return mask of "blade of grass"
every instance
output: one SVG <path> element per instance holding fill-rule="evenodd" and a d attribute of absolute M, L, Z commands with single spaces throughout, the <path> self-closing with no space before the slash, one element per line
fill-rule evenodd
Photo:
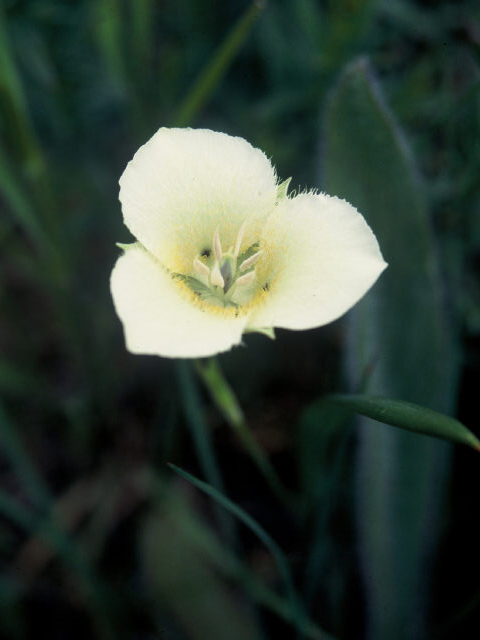
<path fill-rule="evenodd" d="M 49 507 L 51 502 L 51 494 L 46 484 L 43 479 L 36 470 L 32 462 L 26 453 L 18 435 L 18 431 L 12 423 L 9 417 L 0 404 L 0 442 L 4 454 L 15 471 L 27 494 L 35 506 L 43 510 Z"/>
<path fill-rule="evenodd" d="M 199 376 L 208 390 L 215 404 L 231 428 L 235 431 L 246 450 L 262 474 L 272 490 L 281 501 L 296 509 L 296 504 L 294 498 L 284 486 L 270 462 L 252 435 L 240 405 L 233 390 L 226 380 L 217 362 L 213 357 L 205 362 L 196 361 L 195 365 Z"/>
<path fill-rule="evenodd" d="M 40 536 L 55 550 L 57 556 L 63 560 L 66 566 L 70 568 L 79 579 L 81 588 L 84 594 L 86 604 L 90 612 L 97 636 L 101 640 L 114 640 L 115 636 L 113 632 L 106 608 L 106 601 L 102 585 L 100 585 L 86 558 L 72 541 L 62 531 L 50 517 L 43 518 L 32 513 L 6 493 L 0 489 L 0 513 L 28 533 Z"/>
<path fill-rule="evenodd" d="M 12 139 L 15 143 L 16 148 L 20 149 L 23 158 L 29 175 L 36 180 L 46 173 L 45 162 L 31 122 L 22 86 L 13 57 L 6 27 L 6 22 L 3 7 L 3 0 L 0 0 L 0 103 L 9 126 Z"/>
<path fill-rule="evenodd" d="M 144 73 L 145 67 L 148 61 L 148 58 L 153 49 L 153 41 L 152 37 L 154 28 L 153 15 L 155 0 L 130 0 L 131 24 L 130 34 L 131 36 L 131 49 L 134 55 L 136 69 L 138 73 Z"/>
<path fill-rule="evenodd" d="M 466 445 L 480 452 L 480 440 L 459 421 L 443 414 L 413 403 L 381 397 L 358 394 L 334 394 L 327 397 L 330 402 L 340 405 L 351 411 L 370 418 L 388 425 Z"/>
<path fill-rule="evenodd" d="M 171 510 L 172 514 L 182 527 L 182 531 L 188 536 L 209 559 L 217 569 L 243 586 L 256 601 L 293 626 L 295 622 L 289 601 L 282 596 L 273 591 L 259 580 L 257 576 L 247 567 L 229 550 L 222 545 L 215 534 L 203 521 L 199 519 L 186 501 L 184 495 L 174 491 L 170 483 L 165 483 L 153 469 L 145 468 L 141 484 L 147 485 L 151 496 L 155 501 Z M 334 638 L 321 629 L 317 624 L 305 615 L 302 619 L 302 624 L 299 631 L 312 640 L 334 640 Z"/>
<path fill-rule="evenodd" d="M 189 363 L 185 361 L 177 361 L 176 366 L 176 373 L 180 392 L 182 399 L 182 407 L 185 414 L 187 424 L 191 433 L 198 458 L 203 472 L 209 483 L 220 491 L 224 490 L 223 482 L 219 466 L 217 462 L 209 429 L 204 417 L 199 396 Z M 217 518 L 226 540 L 234 542 L 235 538 L 233 523 L 230 518 L 226 518 L 224 510 L 217 508 Z"/>
<path fill-rule="evenodd" d="M 190 125 L 212 95 L 220 83 L 230 65 L 248 36 L 256 19 L 264 7 L 264 3 L 256 0 L 250 6 L 235 25 L 206 66 L 181 104 L 174 119 L 174 126 L 181 127 Z"/>
<path fill-rule="evenodd" d="M 3 5 L 3 0 L 0 0 L 0 106 L 7 125 L 5 129 L 10 141 L 10 146 L 13 153 L 18 153 L 20 162 L 31 185 L 31 189 L 42 216 L 42 222 L 48 226 L 49 235 L 56 238 L 59 233 L 59 222 L 54 204 L 49 168 L 34 128 L 10 43 Z"/>
<path fill-rule="evenodd" d="M 293 581 L 286 557 L 280 548 L 277 544 L 259 523 L 254 520 L 249 514 L 210 485 L 204 482 L 173 464 L 169 463 L 169 467 L 179 475 L 207 494 L 241 521 L 256 535 L 269 550 L 274 558 L 280 575 L 284 584 L 285 593 L 290 605 L 295 626 L 298 630 L 304 626 L 304 613 L 295 590 Z"/>
<path fill-rule="evenodd" d="M 98 45 L 105 61 L 106 66 L 111 76 L 122 91 L 126 93 L 127 83 L 127 76 L 124 57 L 122 49 L 122 25 L 123 13 L 122 4 L 117 0 L 100 0 L 93 5 L 94 15 L 93 21 Z M 141 4 L 141 0 L 137 0 L 138 4 Z"/>
<path fill-rule="evenodd" d="M 6 153 L 0 143 L 0 192 L 6 203 L 8 203 L 11 212 L 16 222 L 42 253 L 49 255 L 54 251 L 51 241 L 44 230 L 33 205 L 26 194 L 26 190 L 22 186 L 12 170 Z"/>

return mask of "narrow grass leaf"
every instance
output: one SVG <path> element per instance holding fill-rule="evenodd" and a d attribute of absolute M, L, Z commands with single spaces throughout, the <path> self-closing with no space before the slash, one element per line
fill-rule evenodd
<path fill-rule="evenodd" d="M 255 0 L 235 25 L 212 58 L 204 69 L 180 106 L 174 121 L 174 126 L 181 127 L 191 125 L 195 118 L 213 94 L 223 78 L 230 65 L 248 36 L 258 15 L 262 10 L 265 3 Z"/>
<path fill-rule="evenodd" d="M 39 220 L 35 209 L 26 194 L 26 190 L 14 173 L 6 154 L 0 143 L 0 194 L 8 205 L 13 218 L 31 240 L 41 251 L 49 253 L 53 251 L 50 241 Z"/>
<path fill-rule="evenodd" d="M 246 512 L 213 487 L 185 471 L 175 465 L 170 463 L 168 466 L 179 475 L 191 483 L 200 490 L 208 495 L 231 513 L 247 526 L 263 543 L 270 551 L 276 562 L 279 573 L 283 581 L 286 595 L 289 601 L 296 627 L 301 629 L 303 622 L 304 614 L 300 606 L 291 575 L 287 560 L 280 548 L 263 527 Z"/>
<path fill-rule="evenodd" d="M 36 507 L 43 510 L 49 507 L 51 503 L 51 494 L 45 482 L 36 469 L 25 450 L 18 435 L 18 430 L 0 404 L 0 445 L 4 454 L 13 468 L 24 488 L 29 498 Z"/>
<path fill-rule="evenodd" d="M 183 409 L 188 427 L 190 431 L 202 471 L 209 483 L 220 491 L 223 491 L 223 482 L 219 466 L 216 458 L 209 427 L 205 419 L 196 383 L 189 363 L 183 360 L 176 363 L 176 373 Z M 224 510 L 217 508 L 217 514 L 218 520 L 223 533 L 227 540 L 233 541 L 235 534 L 232 522 L 226 515 Z"/>
<path fill-rule="evenodd" d="M 354 412 L 388 425 L 466 445 L 480 452 L 480 440 L 459 421 L 443 414 L 413 403 L 381 397 L 362 395 L 352 395 L 334 394 L 327 397 L 330 401 Z"/>
<path fill-rule="evenodd" d="M 262 636 L 258 628 L 255 617 L 245 601 L 233 591 L 225 577 L 218 572 L 215 565 L 196 542 L 195 537 L 191 537 L 177 517 L 177 510 L 171 499 L 159 503 L 159 508 L 150 512 L 143 524 L 139 552 L 146 584 L 150 593 L 155 609 L 166 611 L 172 616 L 187 638 L 191 640 L 202 640 L 206 638 L 214 640 L 242 640 L 246 638 L 250 640 L 261 640 Z"/>
<path fill-rule="evenodd" d="M 31 121 L 22 85 L 17 70 L 10 45 L 6 24 L 5 12 L 0 1 L 0 105 L 9 127 L 8 128 L 16 149 L 20 149 L 28 174 L 35 180 L 45 173 L 45 164 Z M 0 162 L 0 167 L 4 163 Z"/>
<path fill-rule="evenodd" d="M 250 597 L 283 620 L 290 624 L 294 624 L 293 616 L 290 604 L 285 598 L 266 586 L 250 568 L 230 551 L 220 543 L 217 536 L 195 512 L 181 491 L 170 484 L 167 485 L 152 471 L 149 476 L 154 489 L 153 493 L 158 503 L 159 510 L 163 513 L 168 513 L 172 520 L 181 529 L 182 533 L 209 561 L 222 574 L 241 585 Z M 312 640 L 335 640 L 329 634 L 322 629 L 313 621 L 305 616 L 302 620 L 302 625 L 298 630 L 308 638 Z"/>
<path fill-rule="evenodd" d="M 105 594 L 86 558 L 75 544 L 56 524 L 49 515 L 46 519 L 31 512 L 5 492 L 0 489 L 0 514 L 4 516 L 26 532 L 40 537 L 45 540 L 67 567 L 72 570 L 79 580 L 99 638 L 106 640 L 112 640 L 116 637 L 113 633 L 107 613 Z"/>

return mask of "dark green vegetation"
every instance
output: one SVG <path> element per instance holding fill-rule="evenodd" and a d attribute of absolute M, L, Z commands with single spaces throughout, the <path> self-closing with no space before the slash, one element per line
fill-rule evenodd
<path fill-rule="evenodd" d="M 451 2 L 392 0 L 271 0 L 266 7 L 215 0 L 0 0 L 0 629 L 1 638 L 248 640 L 289 637 L 384 640 L 471 639 L 480 629 L 479 529 L 477 519 L 480 458 L 473 450 L 351 416 L 345 406 L 330 403 L 325 394 L 353 391 L 416 403 L 459 419 L 477 436 L 480 365 L 480 8 L 477 1 Z M 268 153 L 282 179 L 293 176 L 293 190 L 313 185 L 350 200 L 365 216 L 377 235 L 389 268 L 358 308 L 329 327 L 303 333 L 278 331 L 276 342 L 259 335 L 246 336 L 246 346 L 218 358 L 243 410 L 228 391 L 208 395 L 220 372 L 215 366 L 128 355 L 109 294 L 109 275 L 119 251 L 114 242 L 130 242 L 118 205 L 118 178 L 134 152 L 161 125 L 203 126 L 242 136 Z M 401 406 L 377 404 L 358 396 L 350 408 L 370 417 L 388 416 L 393 425 L 411 419 Z M 422 432 L 450 434 L 457 424 L 424 412 L 409 424 Z M 456 435 L 475 445 L 470 433 Z"/>

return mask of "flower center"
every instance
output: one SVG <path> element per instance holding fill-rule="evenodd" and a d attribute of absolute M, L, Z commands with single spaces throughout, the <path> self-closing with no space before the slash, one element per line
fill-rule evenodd
<path fill-rule="evenodd" d="M 218 230 L 214 233 L 212 243 L 212 251 L 205 250 L 193 259 L 193 276 L 184 278 L 187 284 L 202 298 L 214 304 L 222 306 L 238 306 L 247 302 L 254 295 L 256 274 L 255 266 L 263 251 L 258 249 L 258 244 L 254 244 L 241 254 L 240 250 L 245 228 L 245 222 L 238 232 L 235 243 L 227 252 L 223 251 Z"/>

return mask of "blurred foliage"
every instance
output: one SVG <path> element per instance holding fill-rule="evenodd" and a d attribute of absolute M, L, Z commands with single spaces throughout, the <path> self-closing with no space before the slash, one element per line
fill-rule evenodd
<path fill-rule="evenodd" d="M 0 488 L 0 637 L 26 639 L 36 637 L 169 639 L 294 637 L 299 636 L 372 639 L 469 638 L 480 623 L 479 528 L 475 515 L 478 464 L 473 451 L 439 449 L 424 437 L 362 422 L 357 429 L 343 410 L 327 404 L 322 395 L 347 388 L 385 393 L 455 415 L 479 436 L 476 405 L 480 368 L 480 12 L 477 0 L 271 0 L 268 4 L 212 0 L 0 0 Z M 254 445 L 237 436 L 232 422 L 196 384 L 189 365 L 127 354 L 109 293 L 109 275 L 118 253 L 114 242 L 129 240 L 118 205 L 118 178 L 137 147 L 159 127 L 188 122 L 242 136 L 271 156 L 281 178 L 293 176 L 293 189 L 315 186 L 351 199 L 376 231 L 391 267 L 357 310 L 328 327 L 303 333 L 279 331 L 275 343 L 257 334 L 220 360 L 241 403 Z M 283 595 L 281 578 L 271 554 L 254 535 L 165 467 L 169 460 L 207 480 L 260 525 L 287 558 L 292 579 L 307 611 L 300 624 Z M 260 470 L 276 473 L 294 499 L 277 498 Z"/>

